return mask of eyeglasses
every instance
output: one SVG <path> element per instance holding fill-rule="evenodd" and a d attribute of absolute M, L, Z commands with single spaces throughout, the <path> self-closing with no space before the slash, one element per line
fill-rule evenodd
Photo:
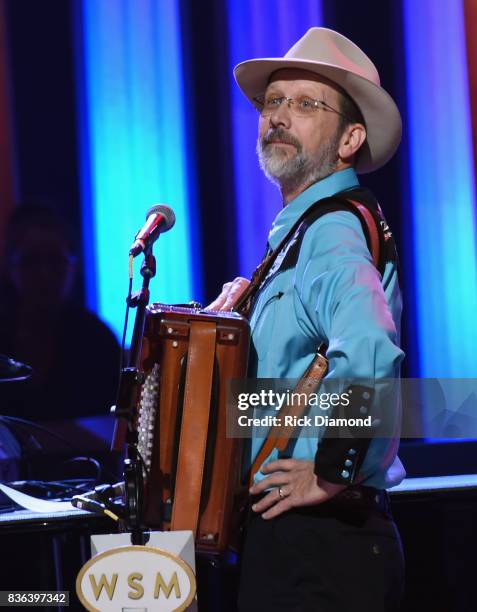
<path fill-rule="evenodd" d="M 314 99 L 304 95 L 293 98 L 282 96 L 258 96 L 253 98 L 256 107 L 260 114 L 265 117 L 270 115 L 278 109 L 286 101 L 290 110 L 295 116 L 304 117 L 308 117 L 312 115 L 318 110 L 326 110 L 334 112 L 341 116 L 345 117 L 348 121 L 352 122 L 347 116 L 332 107 L 322 100 Z"/>

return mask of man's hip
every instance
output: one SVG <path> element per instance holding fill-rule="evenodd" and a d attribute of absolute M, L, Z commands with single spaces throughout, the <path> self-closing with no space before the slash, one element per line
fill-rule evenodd
<path fill-rule="evenodd" d="M 317 506 L 295 508 L 271 520 L 262 519 L 260 515 L 251 515 L 246 534 L 242 563 L 239 602 L 239 611 L 248 612 L 286 611 L 291 612 L 343 612 L 347 610 L 373 612 L 390 612 L 398 609 L 403 586 L 404 565 L 400 538 L 391 516 L 387 494 L 372 488 L 356 486 L 347 489 L 334 498 Z"/>

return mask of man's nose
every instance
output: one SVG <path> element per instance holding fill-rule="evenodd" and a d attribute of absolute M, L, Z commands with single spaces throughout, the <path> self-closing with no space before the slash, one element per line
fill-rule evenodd
<path fill-rule="evenodd" d="M 289 128 L 291 124 L 291 110 L 289 102 L 285 99 L 271 114 L 269 119 L 270 121 L 270 125 L 274 127 L 285 126 L 283 127 Z"/>

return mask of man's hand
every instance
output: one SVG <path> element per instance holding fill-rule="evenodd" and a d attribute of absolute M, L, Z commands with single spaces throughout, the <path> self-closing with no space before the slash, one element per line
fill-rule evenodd
<path fill-rule="evenodd" d="M 210 304 L 204 310 L 230 311 L 251 282 L 249 280 L 241 277 L 237 277 L 233 281 L 224 284 L 221 294 Z"/>
<path fill-rule="evenodd" d="M 280 459 L 263 465 L 261 472 L 269 475 L 251 488 L 250 493 L 254 495 L 262 493 L 269 488 L 273 487 L 264 498 L 252 506 L 253 512 L 262 513 L 263 519 L 271 519 L 294 507 L 306 506 L 319 504 L 330 499 L 346 488 L 346 485 L 341 485 L 328 482 L 318 478 L 314 471 L 314 462 L 294 459 Z"/>

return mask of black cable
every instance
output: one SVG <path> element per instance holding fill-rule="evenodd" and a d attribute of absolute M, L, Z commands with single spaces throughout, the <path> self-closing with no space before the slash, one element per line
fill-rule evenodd
<path fill-rule="evenodd" d="M 8 483 L 8 486 L 33 497 L 57 501 L 67 501 L 75 495 L 88 492 L 94 487 L 94 483 L 89 479 L 65 479 L 54 481 L 28 480 L 13 481 Z"/>
<path fill-rule="evenodd" d="M 63 464 L 71 463 L 77 461 L 85 461 L 93 464 L 96 468 L 96 472 L 95 485 L 99 483 L 101 479 L 102 473 L 102 468 L 100 463 L 96 459 L 92 457 L 79 456 L 75 457 L 63 461 Z"/>
<path fill-rule="evenodd" d="M 126 301 L 126 310 L 122 336 L 120 358 L 120 366 L 119 371 L 120 377 L 124 366 L 125 358 L 125 346 L 127 331 L 129 315 L 130 307 L 130 303 L 132 295 L 132 287 L 133 281 L 132 276 L 129 280 L 129 284 L 128 293 Z"/>

